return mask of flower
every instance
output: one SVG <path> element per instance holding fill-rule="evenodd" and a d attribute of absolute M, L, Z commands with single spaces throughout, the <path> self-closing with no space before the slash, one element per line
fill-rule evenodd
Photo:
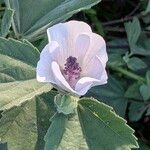
<path fill-rule="evenodd" d="M 60 88 L 71 93 L 79 96 L 83 95 L 92 87 L 98 85 L 102 85 L 107 83 L 107 74 L 105 69 L 108 58 L 106 50 L 106 45 L 104 39 L 100 35 L 93 33 L 89 25 L 83 22 L 79 21 L 70 21 L 65 23 L 60 23 L 51 27 L 47 30 L 48 38 L 49 42 L 42 51 L 40 55 L 40 59 L 37 65 L 37 80 L 40 82 L 49 82 L 56 85 Z"/>

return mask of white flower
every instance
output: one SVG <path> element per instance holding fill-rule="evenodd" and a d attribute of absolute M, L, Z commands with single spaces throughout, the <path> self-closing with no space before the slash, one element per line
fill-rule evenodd
<path fill-rule="evenodd" d="M 65 23 L 60 23 L 51 27 L 47 31 L 49 43 L 45 47 L 41 52 L 40 59 L 37 65 L 37 80 L 40 82 L 49 82 L 56 85 L 60 88 L 64 90 L 72 93 L 76 95 L 83 95 L 92 87 L 98 85 L 107 84 L 107 74 L 105 69 L 108 58 L 106 50 L 106 45 L 104 39 L 100 35 L 93 33 L 89 25 L 83 22 L 77 21 L 70 21 Z"/>

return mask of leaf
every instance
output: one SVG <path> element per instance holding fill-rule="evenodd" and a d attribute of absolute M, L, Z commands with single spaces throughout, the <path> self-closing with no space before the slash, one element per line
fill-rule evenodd
<path fill-rule="evenodd" d="M 140 91 L 140 86 L 143 84 L 139 82 L 136 82 L 130 85 L 125 93 L 125 97 L 130 99 L 143 100 L 143 96 L 142 98 Z"/>
<path fill-rule="evenodd" d="M 119 67 L 124 65 L 125 64 L 123 60 L 121 55 L 116 53 L 115 54 L 113 53 L 114 54 L 109 54 L 108 65 L 108 66 L 115 67 Z"/>
<path fill-rule="evenodd" d="M 144 84 L 140 86 L 140 92 L 144 100 L 149 100 L 150 98 L 150 85 L 149 85 Z"/>
<path fill-rule="evenodd" d="M 6 9 L 4 15 L 2 19 L 1 30 L 1 36 L 6 37 L 8 33 L 11 26 L 12 18 L 13 20 L 14 10 L 10 9 Z"/>
<path fill-rule="evenodd" d="M 136 18 L 134 18 L 132 22 L 125 23 L 125 27 L 127 34 L 128 39 L 130 47 L 131 47 L 136 44 L 141 33 L 141 28 L 139 20 Z"/>
<path fill-rule="evenodd" d="M 108 80 L 108 83 L 106 85 L 98 86 L 93 88 L 88 92 L 86 96 L 90 97 L 90 96 L 95 98 L 113 107 L 116 112 L 121 116 L 124 117 L 125 115 L 125 113 L 127 105 L 127 100 L 124 96 L 124 92 L 125 92 L 123 87 L 118 80 L 113 77 L 110 76 Z"/>
<path fill-rule="evenodd" d="M 145 13 L 149 13 L 150 11 L 150 1 L 148 1 L 146 11 L 145 9 Z"/>
<path fill-rule="evenodd" d="M 60 94 L 56 95 L 56 96 L 54 100 L 55 104 L 57 108 L 58 113 L 62 113 L 66 115 L 71 114 L 73 114 L 74 113 L 77 106 L 77 101 L 78 99 L 68 94 L 69 95 L 65 95 Z"/>
<path fill-rule="evenodd" d="M 32 45 L 26 42 L 26 43 L 11 39 L 8 40 L 3 38 L 0 38 L 0 83 L 1 81 L 0 88 L 0 110 L 3 110 L 8 109 L 14 106 L 17 106 L 26 101 L 30 100 L 34 97 L 38 95 L 51 90 L 52 87 L 49 83 L 49 85 L 38 83 L 35 78 L 35 68 L 37 63 L 39 59 L 39 51 Z"/>
<path fill-rule="evenodd" d="M 150 85 L 150 70 L 148 71 L 147 71 L 146 75 L 146 79 L 147 85 Z"/>
<path fill-rule="evenodd" d="M 49 118 L 50 118 L 56 113 L 56 109 L 54 103 L 54 97 L 56 96 L 57 92 L 53 91 L 49 91 L 51 92 L 45 93 L 37 97 L 36 98 L 36 109 L 37 121 L 38 137 L 35 150 L 44 150 L 45 144 L 44 138 L 49 127 L 51 123 L 50 124 Z"/>
<path fill-rule="evenodd" d="M 149 44 L 150 40 L 148 39 L 144 33 L 142 33 L 140 23 L 138 19 L 139 18 L 134 18 L 132 22 L 129 22 L 125 23 L 125 29 L 127 33 L 127 36 L 131 52 L 130 56 L 131 55 L 135 55 L 134 54 L 145 56 L 150 56 L 150 48 Z"/>
<path fill-rule="evenodd" d="M 30 104 L 31 105 L 27 104 L 20 107 L 17 107 L 3 113 L 2 118 L 0 122 L 0 136 L 2 141 L 0 142 L 7 142 L 8 140 L 8 148 L 12 150 L 17 150 L 24 149 L 22 150 L 29 149 L 34 149 L 34 147 L 33 147 L 36 143 L 37 135 L 36 118 L 36 111 L 34 105 L 35 107 L 35 101 L 31 101 Z M 25 141 L 24 139 L 25 137 Z"/>
<path fill-rule="evenodd" d="M 7 145 L 5 144 L 0 144 L 0 150 L 7 150 Z"/>
<path fill-rule="evenodd" d="M 147 104 L 142 103 L 138 102 L 132 102 L 129 107 L 129 114 L 128 112 L 129 120 L 132 121 L 136 121 L 140 120 L 143 115 L 146 111 L 148 107 Z"/>
<path fill-rule="evenodd" d="M 31 79 L 33 80 L 20 81 L 22 82 L 18 81 L 9 83 L 1 83 L 0 86 L 0 110 L 10 109 L 10 108 L 14 106 L 18 106 L 22 103 L 30 100 L 36 96 L 42 94 L 43 92 L 47 92 L 51 90 L 52 87 L 50 85 L 38 83 L 35 79 Z"/>
<path fill-rule="evenodd" d="M 86 138 L 86 140 L 90 150 L 104 149 L 111 150 L 129 150 L 132 148 L 138 148 L 138 144 L 137 144 L 135 136 L 133 135 L 133 131 L 130 127 L 126 125 L 126 121 L 114 113 L 111 107 L 108 106 L 93 99 L 89 98 L 83 98 L 79 101 L 79 105 L 78 110 L 80 122 L 82 126 L 82 130 Z"/>
<path fill-rule="evenodd" d="M 66 126 L 65 132 L 64 132 L 62 140 L 59 146 L 58 150 L 65 150 L 63 149 L 70 150 L 86 150 L 88 149 L 85 138 L 83 135 L 81 127 L 78 116 L 77 114 L 73 116 L 74 117 L 68 118 L 68 120 Z"/>
<path fill-rule="evenodd" d="M 8 39 L 2 38 L 0 38 L 0 55 L 5 55 L 11 58 L 13 58 L 24 63 L 33 67 L 36 67 L 37 63 L 38 62 L 40 53 L 39 52 L 35 47 L 25 43 L 12 39 L 6 40 Z"/>
<path fill-rule="evenodd" d="M 147 83 L 140 86 L 140 92 L 144 100 L 149 100 L 150 98 L 150 71 L 147 71 L 146 76 L 146 81 Z"/>
<path fill-rule="evenodd" d="M 18 107 L 13 107 L 13 108 L 3 112 L 2 117 L 0 121 L 0 135 L 1 141 L 2 143 L 7 142 L 8 148 L 10 150 L 35 150 L 35 146 L 37 150 L 43 150 L 43 146 L 39 144 L 42 143 L 43 133 L 45 133 L 49 125 L 49 118 L 53 115 L 56 110 L 54 108 L 54 104 L 52 103 L 55 95 L 55 92 L 54 94 L 50 92 L 42 95 L 35 99 L 35 98 L 31 101 L 27 102 L 22 105 Z M 40 114 L 42 110 L 43 114 Z M 44 119 L 43 117 L 42 115 L 44 115 Z"/>
<path fill-rule="evenodd" d="M 82 132 L 78 118 L 78 116 L 76 115 L 70 118 L 62 114 L 58 114 L 52 119 L 52 123 L 45 137 L 46 142 L 45 149 L 46 150 L 55 150 L 53 149 L 62 150 L 86 150 L 88 149 L 84 138 L 82 134 Z"/>
<path fill-rule="evenodd" d="M 137 57 L 133 57 L 128 59 L 130 60 L 127 62 L 128 67 L 132 70 L 135 71 L 139 70 L 144 69 L 148 66 L 147 65 L 144 61 L 141 61 L 143 60 Z"/>
<path fill-rule="evenodd" d="M 150 116 L 150 103 L 147 107 L 146 114 L 146 116 Z"/>
<path fill-rule="evenodd" d="M 2 38 L 0 38 L 0 60 L 1 58 L 0 67 L 0 82 L 10 82 L 12 81 L 32 79 L 35 78 L 35 68 L 39 59 L 39 55 L 40 55 L 37 49 L 34 47 L 30 45 L 20 42 L 16 40 L 10 39 L 9 40 Z"/>
<path fill-rule="evenodd" d="M 45 148 L 43 149 L 47 150 L 51 150 L 58 149 L 58 147 L 60 143 L 65 130 L 65 124 L 67 120 L 66 116 L 62 114 L 56 114 L 52 120 L 50 121 L 52 121 L 51 125 L 46 134 L 44 139 L 45 141 Z"/>
<path fill-rule="evenodd" d="M 99 0 L 88 0 L 84 1 L 78 0 L 54 0 L 56 1 L 50 0 L 43 0 L 45 1 L 37 0 L 5 0 L 7 7 L 15 10 L 15 14 L 13 20 L 13 28 L 17 37 L 22 37 L 26 38 L 30 40 L 34 40 L 34 39 L 39 37 L 40 36 L 45 32 L 47 28 L 55 24 L 63 21 L 67 19 L 73 15 L 74 14 L 84 9 L 87 9 L 101 1 Z"/>

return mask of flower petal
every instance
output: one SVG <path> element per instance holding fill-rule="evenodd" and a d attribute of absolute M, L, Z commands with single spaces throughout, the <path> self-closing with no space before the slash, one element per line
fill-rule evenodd
<path fill-rule="evenodd" d="M 108 76 L 106 70 L 104 68 L 102 75 L 101 76 L 100 85 L 106 84 L 108 79 Z"/>
<path fill-rule="evenodd" d="M 79 63 L 81 64 L 83 61 L 84 55 L 85 57 L 86 52 L 89 48 L 90 44 L 90 37 L 86 34 L 80 34 L 76 39 L 75 46 L 75 50 L 73 56 L 77 58 Z"/>
<path fill-rule="evenodd" d="M 75 94 L 77 93 L 73 90 L 65 79 L 60 70 L 60 68 L 58 64 L 56 63 L 58 62 L 53 61 L 51 65 L 54 77 L 55 77 L 55 79 L 57 86 L 58 86 L 67 91 L 69 91 Z"/>
<path fill-rule="evenodd" d="M 81 77 L 85 77 L 86 76 L 100 80 L 102 75 L 102 73 L 104 70 L 104 69 L 101 62 L 97 56 L 96 56 L 93 58 L 88 62 L 87 63 L 87 64 L 83 66 L 85 67 L 82 67 Z"/>
<path fill-rule="evenodd" d="M 57 54 L 58 52 L 59 54 L 59 46 L 57 42 L 51 42 L 51 43 L 46 45 L 44 49 L 42 51 L 40 57 L 40 59 L 37 65 L 36 72 L 36 77 L 39 82 L 50 82 L 55 84 L 55 80 L 51 69 L 51 64 L 53 60 L 58 59 L 56 58 Z"/>
<path fill-rule="evenodd" d="M 49 42 L 53 41 L 57 41 L 60 45 L 61 43 L 64 44 L 63 40 L 66 40 L 67 37 L 68 39 L 70 35 L 73 37 L 75 37 L 79 35 L 80 34 L 86 32 L 84 33 L 92 32 L 91 27 L 87 24 L 81 21 L 71 21 L 64 23 L 60 23 L 53 26 L 47 29 L 47 33 Z"/>
<path fill-rule="evenodd" d="M 88 77 L 84 77 L 82 78 L 78 81 L 76 85 L 75 90 L 76 91 L 78 95 L 82 95 L 86 94 L 87 91 L 93 86 L 100 85 L 100 81 L 96 79 Z"/>
<path fill-rule="evenodd" d="M 57 41 L 60 46 L 62 49 L 64 57 L 64 62 L 69 56 L 73 56 L 73 55 L 75 48 L 75 41 L 78 35 L 82 33 L 88 33 L 92 32 L 92 31 L 89 25 L 83 22 L 79 21 L 70 21 L 66 23 L 60 23 L 51 27 L 52 28 L 47 29 L 47 31 L 49 42 L 53 41 Z"/>
<path fill-rule="evenodd" d="M 66 25 L 70 34 L 71 34 L 71 36 L 76 38 L 79 34 L 84 33 L 92 33 L 91 27 L 86 23 L 81 21 L 70 21 L 66 23 Z"/>
<path fill-rule="evenodd" d="M 102 64 L 105 69 L 106 63 L 108 60 L 108 58 L 106 50 L 106 44 L 104 40 L 100 35 L 93 33 L 88 33 L 88 34 L 90 37 L 90 46 L 84 58 L 84 64 L 83 69 L 87 63 L 96 56 L 98 56 L 101 61 Z"/>

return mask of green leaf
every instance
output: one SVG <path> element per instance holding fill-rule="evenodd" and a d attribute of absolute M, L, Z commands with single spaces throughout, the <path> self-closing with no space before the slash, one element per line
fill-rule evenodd
<path fill-rule="evenodd" d="M 69 117 L 66 116 L 62 114 L 58 114 L 52 119 L 52 123 L 45 137 L 46 144 L 45 146 L 45 150 L 56 150 L 54 149 L 61 150 L 86 150 L 88 149 L 84 138 L 82 134 L 82 131 L 80 125 L 79 120 L 77 115 Z"/>
<path fill-rule="evenodd" d="M 43 150 L 44 148 L 44 144 L 43 137 L 47 130 L 49 125 L 50 125 L 49 121 L 49 117 L 50 117 L 54 114 L 55 110 L 53 102 L 54 96 L 57 94 L 50 92 L 49 93 L 43 94 L 35 99 L 36 98 L 32 99 L 32 101 L 24 103 L 24 104 L 18 107 L 15 107 L 6 111 L 2 112 L 2 117 L 0 121 L 0 138 L 2 143 L 7 142 L 8 148 L 10 150 L 28 150 L 26 149 L 33 150 Z"/>
<path fill-rule="evenodd" d="M 6 9 L 4 15 L 2 19 L 1 30 L 1 36 L 6 37 L 8 33 L 11 26 L 12 18 L 13 20 L 14 10 L 10 9 Z"/>
<path fill-rule="evenodd" d="M 148 106 L 147 104 L 146 116 L 150 116 L 150 103 Z"/>
<path fill-rule="evenodd" d="M 8 109 L 14 106 L 18 106 L 22 103 L 30 100 L 34 97 L 43 93 L 43 92 L 47 92 L 51 90 L 52 87 L 50 85 L 38 83 L 35 79 L 31 79 L 33 80 L 19 81 L 7 83 L 1 83 L 0 86 L 0 110 L 3 110 Z"/>
<path fill-rule="evenodd" d="M 144 69 L 148 66 L 147 65 L 144 61 L 141 61 L 143 60 L 137 57 L 133 57 L 128 59 L 130 60 L 127 62 L 128 67 L 132 70 L 135 71 L 142 69 Z"/>
<path fill-rule="evenodd" d="M 150 71 L 147 71 L 146 76 L 146 81 L 147 83 L 140 86 L 140 92 L 144 100 L 149 100 L 150 98 Z"/>
<path fill-rule="evenodd" d="M 52 121 L 51 125 L 46 134 L 44 139 L 45 141 L 45 148 L 43 149 L 48 150 L 53 150 L 58 149 L 58 147 L 60 143 L 63 136 L 65 130 L 65 126 L 67 119 L 67 117 L 65 115 L 61 114 L 57 114 L 50 120 Z"/>
<path fill-rule="evenodd" d="M 145 9 L 145 13 L 149 13 L 150 11 L 150 1 L 148 1 L 146 11 Z"/>
<path fill-rule="evenodd" d="M 142 34 L 140 23 L 138 19 L 139 18 L 134 18 L 132 22 L 129 22 L 125 23 L 125 27 L 127 34 L 127 36 L 131 52 L 131 55 L 136 54 L 144 56 L 150 56 L 150 47 L 149 42 L 150 42 L 149 38 L 147 38 L 145 34 Z"/>
<path fill-rule="evenodd" d="M 149 100 L 150 98 L 150 85 L 143 84 L 142 86 L 141 84 L 140 91 L 140 92 L 144 100 Z"/>
<path fill-rule="evenodd" d="M 0 83 L 1 81 L 0 88 L 0 110 L 3 110 L 8 109 L 14 106 L 17 106 L 24 102 L 29 100 L 38 95 L 51 90 L 52 86 L 50 85 L 38 83 L 35 78 L 35 68 L 39 59 L 39 51 L 32 45 L 26 42 L 26 43 L 11 39 L 8 40 L 3 38 L 0 38 L 0 61 L 1 59 L 0 66 Z"/>
<path fill-rule="evenodd" d="M 113 112 L 112 108 L 104 104 L 99 102 L 96 100 L 88 98 L 82 98 L 79 102 L 78 112 L 79 114 L 80 124 L 81 122 L 83 132 L 86 138 L 86 140 L 90 150 L 104 149 L 111 150 L 129 150 L 132 148 L 138 148 L 138 144 L 137 144 L 135 136 L 133 135 L 133 131 L 130 127 L 126 125 L 126 121 L 125 120 L 121 118 Z"/>
<path fill-rule="evenodd" d="M 12 39 L 7 40 L 7 39 L 4 38 L 0 38 L 0 55 L 4 55 L 9 57 L 10 58 L 15 59 L 24 63 L 33 67 L 37 67 L 36 66 L 39 59 L 40 54 L 38 50 L 33 46 L 29 45 L 30 44 L 25 43 Z"/>
<path fill-rule="evenodd" d="M 137 42 L 139 37 L 141 33 L 141 28 L 139 20 L 136 18 L 134 18 L 132 22 L 125 23 L 125 28 L 126 30 L 129 43 L 129 45 L 132 47 L 135 43 L 136 45 L 136 41 Z"/>
<path fill-rule="evenodd" d="M 146 75 L 146 79 L 147 85 L 150 85 L 150 70 L 148 71 L 147 71 Z"/>
<path fill-rule="evenodd" d="M 113 67 L 117 67 L 121 66 L 125 64 L 122 58 L 121 54 L 113 53 L 111 54 L 109 54 L 108 65 L 109 66 Z"/>
<path fill-rule="evenodd" d="M 46 30 L 49 27 L 55 24 L 65 20 L 72 16 L 74 14 L 82 10 L 87 9 L 101 1 L 99 0 L 87 0 L 83 1 L 79 0 L 54 0 L 56 1 L 50 0 L 43 0 L 45 1 L 37 0 L 5 0 L 7 7 L 15 10 L 15 14 L 13 20 L 13 28 L 17 37 L 22 37 L 26 38 L 30 40 L 34 40 L 35 38 L 39 38 Z"/>
<path fill-rule="evenodd" d="M 143 84 L 139 82 L 136 82 L 130 85 L 125 93 L 125 97 L 130 99 L 143 100 L 143 96 L 142 98 L 140 91 L 140 86 Z"/>
<path fill-rule="evenodd" d="M 54 97 L 56 96 L 57 92 L 51 91 L 50 92 L 43 94 L 37 97 L 36 98 L 36 109 L 37 121 L 38 137 L 35 150 L 44 150 L 45 144 L 44 138 L 51 123 L 49 120 L 49 118 L 51 118 L 56 112 L 57 111 L 54 104 Z"/>
<path fill-rule="evenodd" d="M 4 0 L 0 0 L 0 4 L 4 3 Z"/>
<path fill-rule="evenodd" d="M 88 92 L 86 96 L 90 97 L 90 96 L 95 98 L 113 107 L 116 112 L 121 116 L 124 117 L 125 115 L 125 113 L 127 105 L 127 100 L 124 96 L 124 92 L 125 92 L 123 87 L 119 81 L 113 77 L 110 76 L 108 80 L 108 83 L 106 85 L 98 86 L 93 88 Z"/>
<path fill-rule="evenodd" d="M 35 143 L 36 145 L 37 133 L 36 120 L 36 116 L 35 101 L 31 101 L 31 102 L 20 107 L 16 107 L 10 110 L 3 113 L 0 122 L 0 134 L 1 142 L 8 142 L 8 148 L 12 150 L 18 150 L 23 149 L 21 150 L 30 149 L 34 149 Z"/>
<path fill-rule="evenodd" d="M 3 38 L 0 38 L 0 60 L 1 58 L 0 67 L 0 82 L 8 82 L 24 80 L 31 79 L 35 78 L 35 68 L 39 59 L 39 55 L 40 55 L 37 49 L 34 47 L 28 44 L 11 39 L 8 40 Z"/>
<path fill-rule="evenodd" d="M 0 144 L 0 149 L 3 150 L 7 150 L 7 145 L 5 144 Z"/>
<path fill-rule="evenodd" d="M 58 113 L 62 113 L 66 115 L 71 114 L 72 112 L 72 114 L 74 113 L 76 108 L 77 108 L 77 100 L 78 100 L 77 98 L 70 95 L 69 94 L 67 95 L 58 94 L 55 98 L 54 101 L 56 105 Z"/>
<path fill-rule="evenodd" d="M 147 104 L 146 104 L 139 102 L 132 102 L 129 107 L 129 114 L 128 112 L 129 120 L 132 121 L 136 121 L 140 120 L 143 115 L 146 111 L 148 107 Z"/>

